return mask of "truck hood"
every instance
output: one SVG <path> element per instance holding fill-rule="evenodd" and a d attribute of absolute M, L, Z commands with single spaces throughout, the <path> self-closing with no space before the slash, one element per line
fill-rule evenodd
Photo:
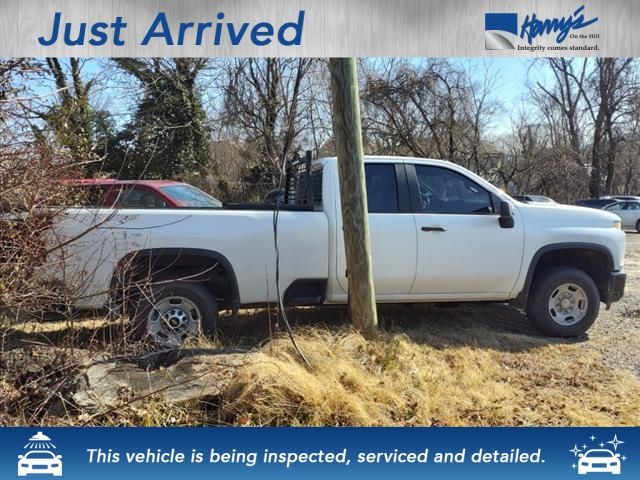
<path fill-rule="evenodd" d="M 557 204 L 553 205 L 525 204 L 517 201 L 516 208 L 522 215 L 525 220 L 534 221 L 545 224 L 550 227 L 581 227 L 604 228 L 611 228 L 614 222 L 621 220 L 618 216 L 610 212 L 584 207 Z"/>

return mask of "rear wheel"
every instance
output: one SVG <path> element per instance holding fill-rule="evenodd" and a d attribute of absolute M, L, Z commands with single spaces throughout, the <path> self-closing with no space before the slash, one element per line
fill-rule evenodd
<path fill-rule="evenodd" d="M 527 314 L 536 327 L 549 336 L 566 337 L 574 337 L 583 334 L 592 326 L 599 313 L 600 301 L 598 288 L 592 278 L 581 270 L 569 267 L 555 267 L 541 273 L 534 283 L 530 300 L 527 307 Z"/>
<path fill-rule="evenodd" d="M 636 224 L 636 229 L 639 234 L 640 232 L 640 220 L 638 220 Z"/>
<path fill-rule="evenodd" d="M 208 334 L 214 334 L 218 316 L 218 308 L 217 303 L 209 291 L 202 284 L 180 281 L 153 286 L 148 292 L 142 292 L 133 316 L 134 330 L 137 338 L 146 338 L 163 347 L 173 347 L 180 346 L 190 337 L 196 336 L 201 333 Z"/>

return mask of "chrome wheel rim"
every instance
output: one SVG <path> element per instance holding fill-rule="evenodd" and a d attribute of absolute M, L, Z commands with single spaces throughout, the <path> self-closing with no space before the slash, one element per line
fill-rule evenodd
<path fill-rule="evenodd" d="M 164 346 L 181 346 L 188 337 L 197 335 L 200 330 L 201 320 L 201 313 L 197 306 L 187 298 L 180 296 L 171 296 L 164 298 L 154 305 L 147 319 L 148 332 L 153 341 Z"/>
<path fill-rule="evenodd" d="M 548 311 L 552 319 L 558 324 L 562 326 L 572 326 L 578 323 L 585 317 L 588 307 L 588 298 L 584 289 L 578 285 L 573 283 L 567 283 L 559 286 L 554 290 L 550 296 L 548 303 Z"/>

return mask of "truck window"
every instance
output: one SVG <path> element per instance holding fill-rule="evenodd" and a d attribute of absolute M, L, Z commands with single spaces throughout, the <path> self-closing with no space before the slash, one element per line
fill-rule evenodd
<path fill-rule="evenodd" d="M 423 165 L 415 165 L 420 196 L 422 211 L 426 213 L 447 214 L 481 214 L 494 213 L 490 193 L 468 178 L 450 169 Z"/>
<path fill-rule="evenodd" d="M 395 164 L 366 164 L 365 168 L 368 208 L 369 213 L 395 213 L 399 211 L 398 204 L 398 195 L 395 168 Z"/>

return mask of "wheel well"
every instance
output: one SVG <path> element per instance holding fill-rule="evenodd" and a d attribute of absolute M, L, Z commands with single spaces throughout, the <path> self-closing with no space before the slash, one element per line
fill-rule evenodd
<path fill-rule="evenodd" d="M 223 255 L 212 251 L 196 249 L 160 249 L 138 251 L 127 255 L 119 262 L 114 272 L 111 283 L 112 295 L 118 303 L 126 302 L 138 295 L 143 288 L 173 280 L 191 281 L 203 284 L 215 298 L 220 309 L 231 309 L 235 315 L 239 306 L 239 292 L 235 274 L 229 262 Z"/>
<path fill-rule="evenodd" d="M 612 270 L 612 261 L 610 255 L 599 249 L 587 248 L 559 248 L 546 251 L 539 255 L 531 273 L 530 271 L 527 279 L 525 303 L 531 287 L 542 272 L 552 267 L 572 267 L 581 270 L 589 275 L 595 283 L 599 291 L 600 297 L 603 301 L 607 296 L 609 278 L 609 274 Z"/>

